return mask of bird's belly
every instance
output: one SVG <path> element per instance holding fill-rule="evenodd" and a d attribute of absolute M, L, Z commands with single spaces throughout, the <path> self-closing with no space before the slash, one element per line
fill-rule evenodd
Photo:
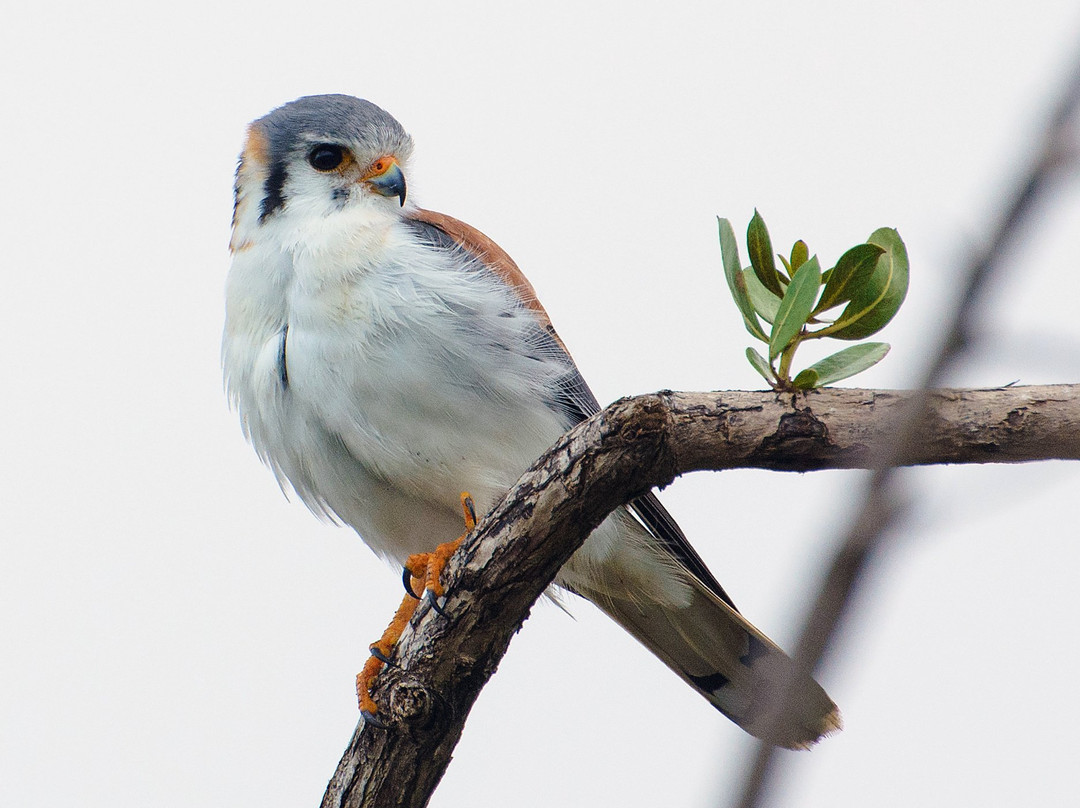
<path fill-rule="evenodd" d="M 343 339 L 341 335 L 298 328 L 290 331 L 287 354 L 289 423 L 294 424 L 292 454 L 317 451 L 303 460 L 312 488 L 339 518 L 356 528 L 367 542 L 384 555 L 399 557 L 457 537 L 463 528 L 458 495 L 468 490 L 482 511 L 490 509 L 513 482 L 567 428 L 563 417 L 544 404 L 549 373 L 529 371 L 532 361 L 488 345 L 455 346 L 415 340 L 414 334 L 384 335 L 378 340 Z M 312 431 L 324 433 L 320 440 L 312 442 Z"/>
<path fill-rule="evenodd" d="M 478 347 L 467 361 L 454 355 L 427 362 L 433 350 L 391 340 L 360 350 L 367 343 L 292 327 L 287 337 L 285 373 L 277 363 L 281 354 L 276 338 L 267 340 L 253 364 L 252 385 L 241 403 L 249 433 L 259 450 L 313 510 L 333 516 L 353 527 L 376 553 L 400 564 L 411 553 L 424 552 L 461 534 L 464 525 L 458 497 L 463 490 L 472 494 L 481 513 L 491 509 L 522 472 L 565 431 L 564 418 L 545 404 L 544 376 L 535 377 L 518 367 L 506 374 L 506 357 L 493 356 Z M 669 571 L 656 564 L 643 530 L 624 512 L 608 518 L 581 547 L 559 577 L 562 582 L 581 592 L 588 581 L 594 590 L 610 578 L 619 590 L 662 591 Z M 353 346 L 344 355 L 340 346 Z"/>

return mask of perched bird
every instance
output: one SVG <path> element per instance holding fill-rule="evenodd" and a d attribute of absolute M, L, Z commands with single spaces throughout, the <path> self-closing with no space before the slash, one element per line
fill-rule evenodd
<path fill-rule="evenodd" d="M 413 141 L 394 117 L 368 101 L 342 95 L 320 95 L 290 102 L 250 124 L 237 171 L 222 361 L 228 394 L 256 451 L 313 511 L 348 523 L 376 553 L 398 563 L 462 533 L 460 491 L 469 490 L 482 513 L 493 507 L 523 471 L 568 429 L 600 408 L 518 266 L 493 241 L 461 221 L 413 206 L 405 194 Z M 786 747 L 805 747 L 840 725 L 837 708 L 815 681 L 801 682 L 801 700 L 784 733 L 769 735 L 766 703 L 790 665 L 789 658 L 741 615 L 661 503 L 650 493 L 613 514 L 596 529 L 561 571 L 555 583 L 595 603 L 729 718 L 752 734 Z"/>

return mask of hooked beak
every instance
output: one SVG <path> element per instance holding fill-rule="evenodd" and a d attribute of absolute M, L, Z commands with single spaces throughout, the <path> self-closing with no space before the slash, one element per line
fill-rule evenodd
<path fill-rule="evenodd" d="M 406 197 L 406 183 L 404 175 L 395 158 L 391 157 L 384 157 L 375 161 L 365 175 L 360 180 L 366 183 L 377 193 L 386 197 L 398 197 L 403 207 Z"/>

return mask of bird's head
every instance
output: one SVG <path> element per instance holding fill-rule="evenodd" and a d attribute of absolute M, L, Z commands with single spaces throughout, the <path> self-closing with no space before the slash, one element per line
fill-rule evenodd
<path fill-rule="evenodd" d="M 344 95 L 306 96 L 278 108 L 251 124 L 236 174 L 233 249 L 238 249 L 264 225 L 290 219 L 295 224 L 311 217 L 321 219 L 349 209 L 381 210 L 384 215 L 406 204 L 405 168 L 412 151 L 412 140 L 398 121 L 379 107 L 367 101 Z"/>

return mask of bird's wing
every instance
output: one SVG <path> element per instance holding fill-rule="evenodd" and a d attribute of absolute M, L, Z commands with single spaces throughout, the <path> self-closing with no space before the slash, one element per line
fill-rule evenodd
<path fill-rule="evenodd" d="M 461 249 L 483 263 L 514 291 L 525 306 L 535 312 L 542 329 L 537 338 L 537 351 L 562 359 L 568 371 L 561 379 L 556 404 L 569 418 L 571 425 L 579 423 L 601 410 L 599 402 L 583 378 L 566 347 L 552 325 L 531 284 L 510 256 L 491 239 L 471 226 L 444 214 L 414 208 L 407 216 L 408 220 L 430 244 L 449 249 Z M 734 610 L 734 603 L 709 570 L 674 519 L 651 491 L 630 502 L 629 507 L 658 543 L 709 590 Z"/>
<path fill-rule="evenodd" d="M 792 662 L 759 630 L 743 618 L 666 509 L 651 492 L 628 504 L 659 548 L 687 573 L 687 603 L 653 602 L 646 609 L 635 596 L 621 597 L 619 587 L 582 579 L 574 588 L 619 623 L 730 719 L 754 735 L 783 746 L 802 749 L 841 725 L 837 708 L 822 688 L 808 676 L 800 684 L 800 697 L 784 728 L 775 731 L 769 713 Z M 506 252 L 479 231 L 446 215 L 415 209 L 407 219 L 420 237 L 436 248 L 465 251 L 501 278 L 537 316 L 538 328 L 530 346 L 542 355 L 560 362 L 565 367 L 553 405 L 565 413 L 569 425 L 582 421 L 600 410 L 598 401 L 585 382 L 526 278 Z"/>

